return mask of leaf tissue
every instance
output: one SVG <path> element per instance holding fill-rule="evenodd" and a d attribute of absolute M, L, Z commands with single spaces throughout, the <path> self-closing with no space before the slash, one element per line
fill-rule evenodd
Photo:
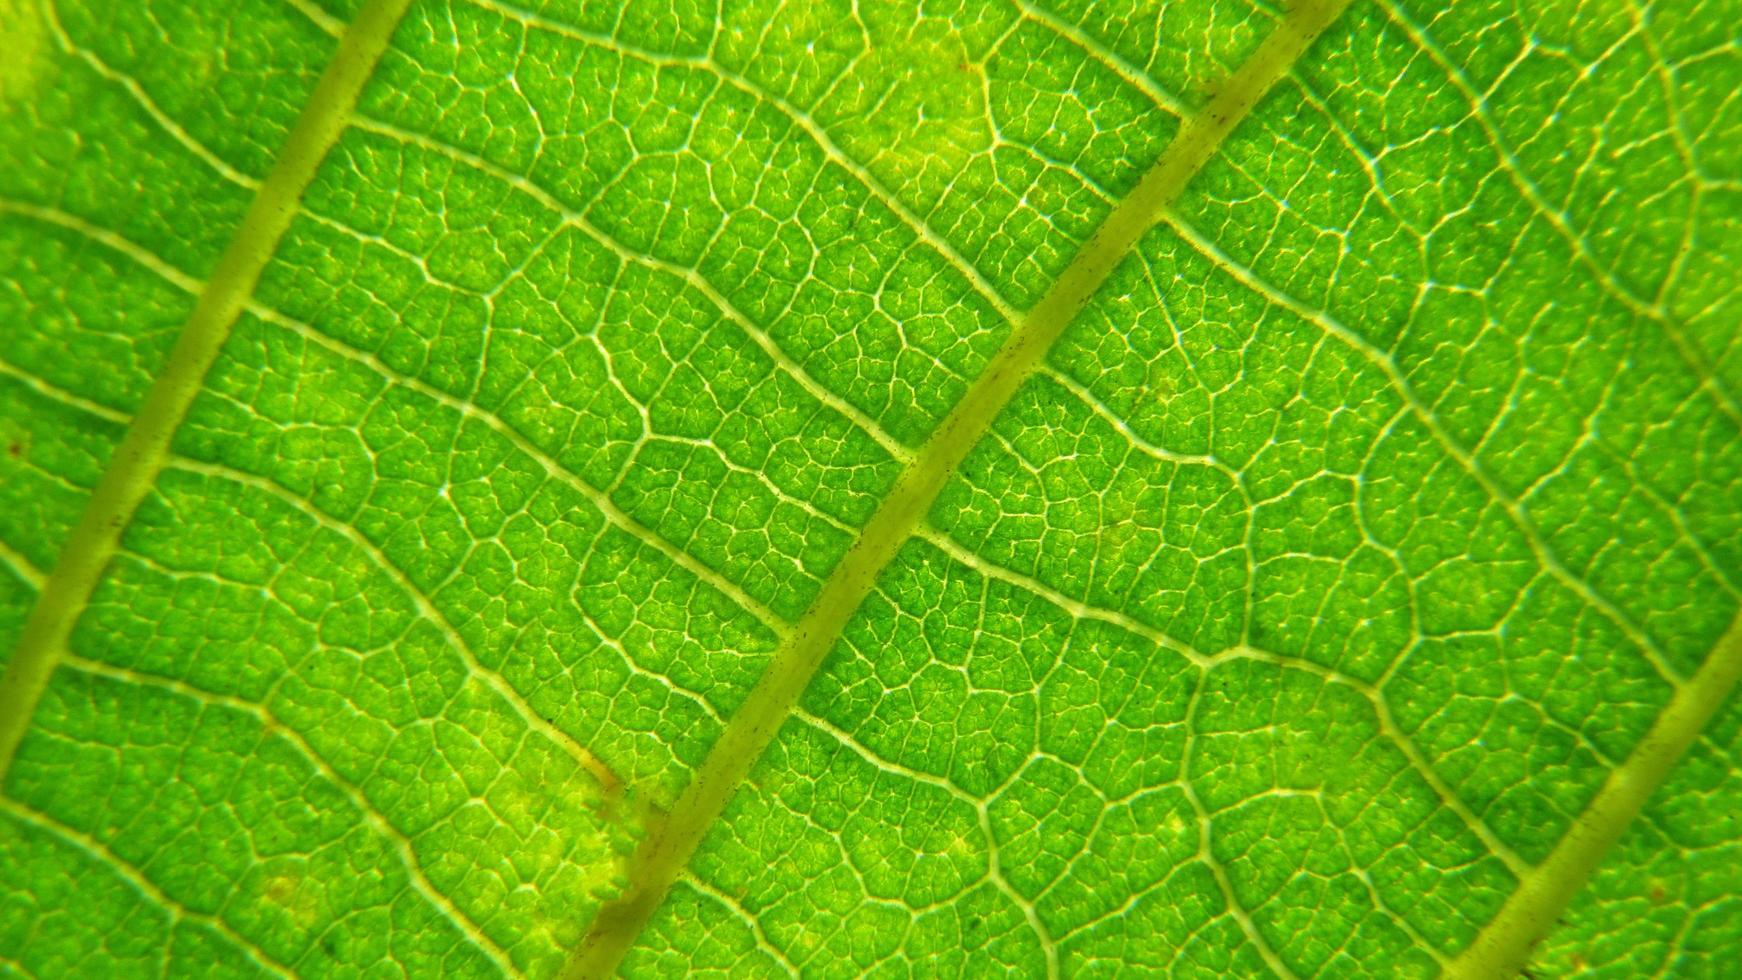
<path fill-rule="evenodd" d="M 1742 976 L 1742 533 L 1742 48 L 1739 0 L 610 0 L 0 0 L 0 978 L 661 976 L 1714 977 Z"/>

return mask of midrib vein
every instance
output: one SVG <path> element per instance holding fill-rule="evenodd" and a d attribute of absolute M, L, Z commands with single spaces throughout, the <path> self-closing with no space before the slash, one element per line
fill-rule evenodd
<path fill-rule="evenodd" d="M 1631 754 L 1606 780 L 1545 861 L 1526 874 L 1497 915 L 1442 975 L 1448 980 L 1481 980 L 1512 976 L 1524 967 L 1533 947 L 1549 933 L 1573 898 L 1719 709 L 1742 678 L 1742 617 L 1740 613 L 1709 653 L 1703 665 L 1675 694 Z"/>
<path fill-rule="evenodd" d="M 202 290 L 169 356 L 143 401 L 95 488 L 32 609 L 0 685 L 0 780 L 4 779 L 48 681 L 66 649 L 71 632 L 118 547 L 121 534 L 168 459 L 171 441 L 298 207 L 303 192 L 346 125 L 359 96 L 410 0 L 366 0 L 315 86 L 307 103 Z"/>
<path fill-rule="evenodd" d="M 1198 113 L 1190 117 L 1132 192 L 1111 211 L 1049 290 L 1015 328 L 1008 340 L 915 456 L 772 659 L 763 677 L 719 737 L 665 822 L 652 828 L 632 861 L 626 893 L 600 913 L 568 965 L 567 977 L 603 977 L 614 971 L 729 800 L 786 719 L 826 655 L 882 571 L 914 534 L 947 480 L 1020 385 L 1040 367 L 1047 351 L 1100 285 L 1260 99 L 1288 71 L 1313 40 L 1334 21 L 1351 0 L 1302 0 Z"/>

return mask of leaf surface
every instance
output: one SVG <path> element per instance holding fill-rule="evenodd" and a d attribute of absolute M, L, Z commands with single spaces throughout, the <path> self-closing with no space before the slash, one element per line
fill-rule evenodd
<path fill-rule="evenodd" d="M 1681 5 L 1323 3 L 600 4 L 495 0 L 97 4 L 0 0 L 0 316 L 15 325 L 0 356 L 0 641 L 0 974 L 27 976 L 1025 973 L 1328 976 L 1498 975 L 1725 976 L 1742 957 L 1738 713 L 1723 704 L 1742 667 L 1742 298 L 1735 240 L 1742 222 L 1741 10 Z"/>

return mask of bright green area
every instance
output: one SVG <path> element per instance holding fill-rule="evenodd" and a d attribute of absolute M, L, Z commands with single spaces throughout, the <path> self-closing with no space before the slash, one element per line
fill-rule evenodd
<path fill-rule="evenodd" d="M 1156 222 L 1221 143 L 1346 6 L 1346 0 L 1300 4 L 1221 86 L 1213 98 L 1184 121 L 1166 150 L 1125 199 L 1109 213 L 1044 296 L 1015 327 L 1001 349 L 916 454 L 804 616 L 796 622 L 759 683 L 721 735 L 668 818 L 653 826 L 626 870 L 631 887 L 603 911 L 564 976 L 587 978 L 614 974 L 759 758 L 766 752 L 840 636 L 876 586 L 877 577 L 920 530 L 927 513 L 1012 397 L 1042 366 L 1049 351 L 1124 256 Z"/>
<path fill-rule="evenodd" d="M 1742 711 L 1734 703 L 1709 727 L 1707 738 L 1691 748 L 1681 764 L 1574 902 L 1566 922 L 1544 945 L 1537 962 L 1552 975 L 1719 977 L 1734 969 L 1742 887 L 1742 774 L 1735 763 L 1742 746 Z"/>
<path fill-rule="evenodd" d="M 415 0 L 247 303 L 63 653 L 0 789 L 0 975 L 553 976 L 636 872 L 634 843 L 662 823 L 837 568 L 877 575 L 821 667 L 627 954 L 625 973 L 1089 973 L 1429 977 L 1468 949 L 1630 756 L 1742 609 L 1742 102 L 1736 4 L 1356 3 L 1213 154 L 1163 224 L 1140 240 L 952 473 L 912 539 L 875 541 L 888 566 L 861 568 L 853 543 L 1004 343 L 1182 126 L 1258 48 L 1286 8 L 1236 2 L 648 3 Z M 9 657 L 36 595 L 333 55 L 356 2 L 0 2 L 0 657 Z M 1740 716 L 1722 711 L 1578 894 L 1531 962 L 1536 976 L 1725 977 L 1742 958 Z"/>

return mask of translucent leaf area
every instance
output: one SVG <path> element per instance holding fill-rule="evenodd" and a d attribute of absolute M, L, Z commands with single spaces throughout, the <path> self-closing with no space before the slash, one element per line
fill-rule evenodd
<path fill-rule="evenodd" d="M 0 743 L 0 977 L 999 976 L 1714 978 L 1742 977 L 1742 710 L 1726 701 L 1742 665 L 1742 10 L 1740 0 L 718 0 L 0 0 Z"/>

